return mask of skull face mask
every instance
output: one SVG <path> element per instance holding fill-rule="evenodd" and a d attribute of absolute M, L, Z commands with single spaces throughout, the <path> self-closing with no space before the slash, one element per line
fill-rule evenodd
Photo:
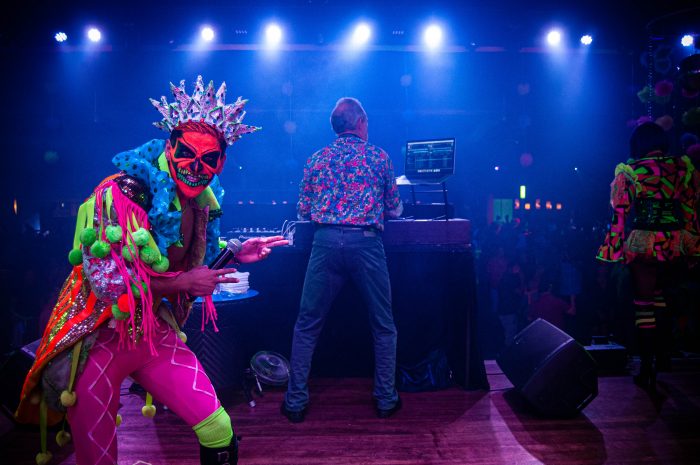
<path fill-rule="evenodd" d="M 219 140 L 211 134 L 190 131 L 186 131 L 176 138 L 174 147 L 169 140 L 166 147 L 166 155 L 171 176 L 175 182 L 180 193 L 189 198 L 193 198 L 200 194 L 209 184 L 212 180 L 213 176 L 221 173 L 226 157 Z"/>

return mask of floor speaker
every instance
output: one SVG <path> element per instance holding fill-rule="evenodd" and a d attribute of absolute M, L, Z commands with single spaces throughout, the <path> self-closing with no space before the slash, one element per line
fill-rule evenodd
<path fill-rule="evenodd" d="M 516 335 L 511 345 L 506 348 L 498 358 L 497 362 L 505 374 L 515 387 L 539 414 L 546 416 L 563 417 L 576 415 L 598 395 L 597 364 L 590 354 L 568 334 L 543 319 L 537 319 Z"/>
<path fill-rule="evenodd" d="M 10 353 L 0 367 L 0 400 L 2 407 L 3 413 L 13 418 L 15 411 L 19 404 L 20 393 L 26 376 L 34 361 L 36 352 L 41 340 L 37 340 L 25 346 Z"/>

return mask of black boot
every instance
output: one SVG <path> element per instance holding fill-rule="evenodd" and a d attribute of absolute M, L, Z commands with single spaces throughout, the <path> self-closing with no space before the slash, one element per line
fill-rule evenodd
<path fill-rule="evenodd" d="M 672 322 L 667 308 L 657 312 L 657 320 L 656 337 L 654 342 L 655 364 L 656 371 L 661 372 L 671 372 L 671 353 L 673 345 Z"/>
<path fill-rule="evenodd" d="M 656 390 L 656 370 L 654 362 L 654 354 L 656 345 L 655 340 L 656 330 L 651 328 L 638 328 L 638 346 L 640 357 L 640 366 L 639 373 L 633 377 L 634 383 L 647 391 L 652 392 Z"/>
<path fill-rule="evenodd" d="M 650 353 L 640 355 L 640 368 L 638 374 L 633 376 L 634 383 L 643 389 L 647 390 L 651 389 L 653 383 L 655 387 L 656 376 L 655 378 L 652 356 Z"/>
<path fill-rule="evenodd" d="M 238 462 L 238 438 L 234 436 L 229 446 L 218 448 L 208 448 L 200 445 L 200 465 L 236 465 Z"/>

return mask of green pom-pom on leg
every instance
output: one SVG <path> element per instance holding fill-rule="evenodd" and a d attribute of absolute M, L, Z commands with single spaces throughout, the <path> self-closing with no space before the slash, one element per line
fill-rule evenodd
<path fill-rule="evenodd" d="M 93 245 L 97 239 L 97 232 L 93 228 L 88 228 L 81 231 L 80 236 L 80 240 L 81 244 L 85 247 L 89 247 Z"/>
<path fill-rule="evenodd" d="M 37 464 L 38 465 L 46 465 L 50 462 L 52 458 L 52 454 L 49 450 L 45 452 L 41 452 L 37 454 L 35 460 Z"/>
<path fill-rule="evenodd" d="M 75 405 L 77 397 L 75 392 L 73 391 L 64 390 L 60 395 L 60 400 L 61 404 L 65 407 L 71 407 Z"/>
<path fill-rule="evenodd" d="M 105 258 L 109 253 L 110 249 L 110 245 L 104 241 L 98 240 L 90 247 L 90 254 L 98 258 Z"/>
<path fill-rule="evenodd" d="M 111 225 L 106 227 L 105 232 L 107 239 L 112 243 L 117 243 L 121 241 L 123 236 L 123 232 L 121 226 L 117 225 Z"/>
<path fill-rule="evenodd" d="M 71 265 L 76 266 L 82 264 L 82 258 L 83 254 L 81 249 L 73 249 L 69 252 L 68 257 L 68 259 Z"/>
<path fill-rule="evenodd" d="M 60 446 L 58 447 L 63 447 L 70 442 L 72 437 L 70 433 L 64 430 L 62 430 L 57 433 L 56 438 L 56 443 Z"/>

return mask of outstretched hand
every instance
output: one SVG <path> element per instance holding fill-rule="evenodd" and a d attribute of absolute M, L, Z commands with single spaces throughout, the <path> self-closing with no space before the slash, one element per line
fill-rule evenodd
<path fill-rule="evenodd" d="M 230 268 L 226 268 L 213 270 L 205 266 L 199 266 L 180 275 L 180 287 L 192 296 L 206 296 L 212 294 L 217 284 L 224 283 L 238 283 L 239 279 L 225 275 L 236 272 L 236 269 Z"/>
<path fill-rule="evenodd" d="M 258 237 L 249 239 L 244 242 L 240 251 L 235 256 L 236 260 L 241 263 L 252 263 L 267 258 L 271 252 L 271 248 L 279 246 L 288 245 L 289 241 L 285 240 L 283 236 L 271 236 L 269 237 Z"/>

